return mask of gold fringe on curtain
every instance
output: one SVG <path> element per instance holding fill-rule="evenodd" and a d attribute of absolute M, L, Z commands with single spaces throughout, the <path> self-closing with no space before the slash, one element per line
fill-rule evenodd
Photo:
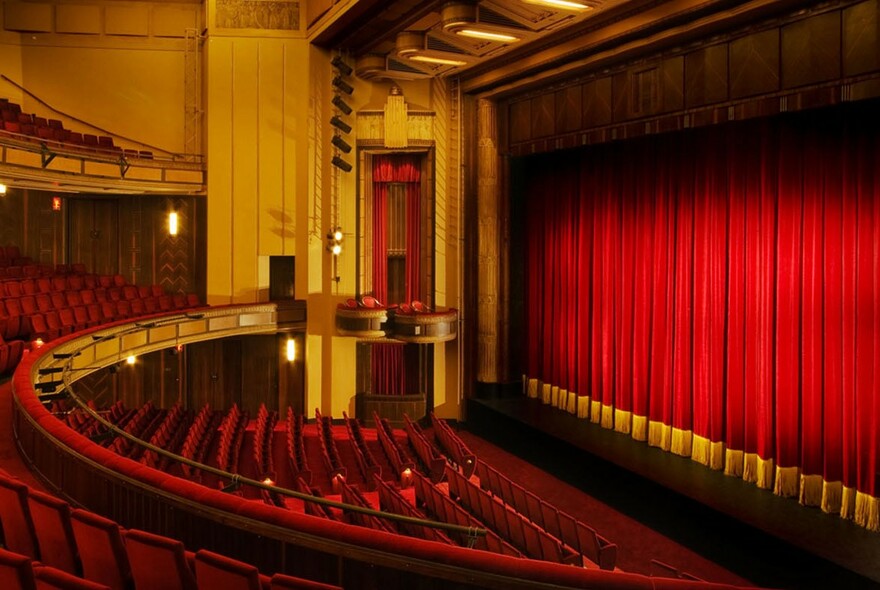
<path fill-rule="evenodd" d="M 691 459 L 701 464 L 708 466 L 710 459 L 710 443 L 709 439 L 695 434 L 693 437 Z"/>
<path fill-rule="evenodd" d="M 557 407 L 558 409 L 565 410 L 567 406 L 569 392 L 565 389 L 560 388 L 558 394 Z"/>
<path fill-rule="evenodd" d="M 550 405 L 555 406 L 553 407 L 558 407 L 559 387 L 553 384 L 550 391 Z"/>
<path fill-rule="evenodd" d="M 632 411 L 627 411 L 615 409 L 614 414 L 614 430 L 628 435 L 631 431 L 632 423 Z"/>
<path fill-rule="evenodd" d="M 846 519 L 853 519 L 855 515 L 856 493 L 856 489 L 844 486 L 842 489 L 840 516 Z"/>
<path fill-rule="evenodd" d="M 775 463 L 774 459 L 763 459 L 759 456 L 756 455 L 757 459 L 757 478 L 756 485 L 762 489 L 772 489 L 774 484 Z"/>
<path fill-rule="evenodd" d="M 746 453 L 744 456 L 744 468 L 742 477 L 745 481 L 753 483 L 757 482 L 758 476 L 757 462 L 758 456 L 754 453 Z"/>
<path fill-rule="evenodd" d="M 876 531 L 880 530 L 880 504 L 878 504 L 878 498 L 873 497 L 865 493 L 857 492 L 856 496 L 855 511 L 855 523 L 872 531 Z"/>
<path fill-rule="evenodd" d="M 577 414 L 578 418 L 588 419 L 589 417 L 591 403 L 590 396 L 579 396 L 577 399 Z"/>
<path fill-rule="evenodd" d="M 539 383 L 538 379 L 532 378 L 528 380 L 528 397 L 533 398 L 537 398 L 538 396 Z"/>
<path fill-rule="evenodd" d="M 783 497 L 794 497 L 798 495 L 800 482 L 800 467 L 776 467 L 776 473 L 774 491 L 775 494 Z"/>
<path fill-rule="evenodd" d="M 574 415 L 578 414 L 578 407 L 580 396 L 579 396 L 573 392 L 569 392 L 567 405 L 566 410 L 569 413 Z"/>
<path fill-rule="evenodd" d="M 612 429 L 614 425 L 614 410 L 613 406 L 603 404 L 601 408 L 601 427 L 608 429 Z"/>
<path fill-rule="evenodd" d="M 821 504 L 823 495 L 823 480 L 821 475 L 805 475 L 801 474 L 799 502 L 805 506 L 818 506 Z"/>
<path fill-rule="evenodd" d="M 649 421 L 648 428 L 648 444 L 662 449 L 662 450 L 669 451 L 671 446 L 672 436 L 672 427 L 657 421 Z"/>
<path fill-rule="evenodd" d="M 678 455 L 688 457 L 692 454 L 692 442 L 693 438 L 692 431 L 673 428 L 672 431 L 672 439 L 671 452 Z"/>
<path fill-rule="evenodd" d="M 709 467 L 714 470 L 718 471 L 723 470 L 725 453 L 725 443 L 722 441 L 717 441 L 710 444 L 710 458 Z"/>
<path fill-rule="evenodd" d="M 647 441 L 648 431 L 648 421 L 646 416 L 640 416 L 634 415 L 632 419 L 632 438 L 639 441 Z"/>
<path fill-rule="evenodd" d="M 547 383 L 542 383 L 542 402 L 545 404 L 549 404 L 551 399 L 551 385 Z"/>
<path fill-rule="evenodd" d="M 601 415 L 602 405 L 600 401 L 593 400 L 591 403 L 590 414 L 590 418 L 591 422 L 595 423 L 599 423 L 601 420 Z"/>
<path fill-rule="evenodd" d="M 821 504 L 821 508 L 824 512 L 832 514 L 841 514 L 841 505 L 843 493 L 843 489 L 842 482 L 826 482 L 823 482 L 823 488 Z"/>
<path fill-rule="evenodd" d="M 744 452 L 741 450 L 726 449 L 724 460 L 724 471 L 725 475 L 745 478 L 743 474 L 744 468 Z"/>

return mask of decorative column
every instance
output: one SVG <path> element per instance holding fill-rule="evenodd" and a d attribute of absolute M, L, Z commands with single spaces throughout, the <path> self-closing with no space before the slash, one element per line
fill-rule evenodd
<path fill-rule="evenodd" d="M 506 254 L 501 247 L 501 186 L 499 180 L 498 130 L 496 104 L 491 100 L 479 99 L 477 103 L 477 151 L 476 158 L 478 235 L 477 240 L 478 277 L 477 282 L 477 381 L 484 383 L 498 383 L 504 380 L 505 355 L 504 350 L 501 276 Z"/>

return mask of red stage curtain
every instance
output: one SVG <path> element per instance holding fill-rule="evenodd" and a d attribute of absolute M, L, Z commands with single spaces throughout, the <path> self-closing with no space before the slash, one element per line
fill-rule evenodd
<path fill-rule="evenodd" d="M 387 196 L 389 183 L 405 183 L 407 196 L 406 209 L 406 296 L 411 301 L 420 298 L 420 257 L 421 223 L 420 162 L 418 156 L 404 155 L 374 156 L 372 170 L 373 192 L 372 230 L 373 242 L 373 294 L 384 305 L 401 302 L 388 302 L 388 267 L 386 255 L 387 249 Z M 371 386 L 373 394 L 390 395 L 406 395 L 406 378 L 403 345 L 373 344 L 371 358 Z"/>
<path fill-rule="evenodd" d="M 880 300 L 880 128 L 861 104 L 732 124 L 526 159 L 527 199 L 525 244 L 526 376 L 539 381 L 543 399 L 593 421 L 768 488 L 856 520 L 869 528 L 880 528 L 877 492 L 880 432 Z"/>

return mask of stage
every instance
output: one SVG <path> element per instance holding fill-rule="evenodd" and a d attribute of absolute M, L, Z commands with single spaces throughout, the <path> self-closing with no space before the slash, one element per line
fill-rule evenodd
<path fill-rule="evenodd" d="M 779 497 L 748 482 L 712 470 L 687 458 L 663 451 L 522 395 L 502 396 L 494 395 L 468 401 L 465 429 L 500 446 L 726 568 L 761 586 L 784 588 L 880 588 L 880 536 L 837 516 L 800 505 L 796 499 Z M 622 546 L 627 539 L 611 539 Z"/>

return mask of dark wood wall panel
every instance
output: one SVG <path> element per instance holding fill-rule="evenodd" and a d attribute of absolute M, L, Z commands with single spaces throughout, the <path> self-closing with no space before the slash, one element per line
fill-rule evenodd
<path fill-rule="evenodd" d="M 632 63 L 604 64 L 601 72 L 583 74 L 566 84 L 554 81 L 553 86 L 510 97 L 499 109 L 509 154 L 522 155 L 744 118 L 770 115 L 783 111 L 820 107 L 843 101 L 880 97 L 880 0 L 845 1 L 815 4 L 811 7 L 765 23 L 754 23 L 659 55 L 634 57 Z M 572 109 L 580 95 L 581 113 Z"/>
<path fill-rule="evenodd" d="M 729 58 L 730 98 L 736 99 L 778 91 L 780 84 L 779 37 L 778 28 L 757 33 L 733 40 L 730 44 Z"/>
<path fill-rule="evenodd" d="M 68 261 L 72 263 L 83 262 L 90 272 L 113 275 L 119 272 L 119 250 L 120 246 L 119 223 L 119 202 L 115 199 L 87 198 L 72 198 L 65 201 L 68 213 Z"/>
<path fill-rule="evenodd" d="M 841 53 L 841 13 L 835 11 L 793 23 L 782 28 L 781 32 L 782 42 L 782 79 L 784 88 L 792 88 L 835 79 L 840 76 Z"/>
<path fill-rule="evenodd" d="M 878 3 L 874 0 L 869 0 L 843 10 L 843 76 L 853 76 L 866 73 L 880 69 L 880 44 L 878 40 Z"/>
<path fill-rule="evenodd" d="M 661 112 L 671 112 L 681 110 L 684 106 L 685 93 L 684 88 L 685 62 L 683 57 L 678 57 L 665 60 L 661 65 L 661 93 L 662 101 Z"/>
<path fill-rule="evenodd" d="M 728 99 L 728 44 L 721 44 L 708 47 L 688 54 L 685 59 L 687 107 L 692 107 L 724 101 Z"/>

